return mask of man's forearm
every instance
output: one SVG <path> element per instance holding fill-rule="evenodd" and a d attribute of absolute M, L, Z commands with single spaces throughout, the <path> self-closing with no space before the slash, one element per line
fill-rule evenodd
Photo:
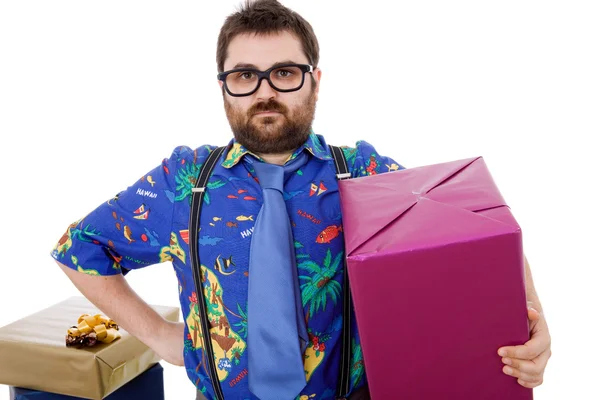
<path fill-rule="evenodd" d="M 165 319 L 155 311 L 142 299 L 132 289 L 122 275 L 106 276 L 91 276 L 71 269 L 59 263 L 57 263 L 82 294 L 105 314 L 128 332 L 139 339 L 150 347 L 158 329 L 162 329 L 165 324 Z"/>

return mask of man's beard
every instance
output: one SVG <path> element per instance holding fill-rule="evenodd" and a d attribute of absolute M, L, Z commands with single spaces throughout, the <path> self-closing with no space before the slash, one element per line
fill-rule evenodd
<path fill-rule="evenodd" d="M 293 151 L 304 144 L 309 137 L 316 107 L 315 94 L 313 90 L 308 98 L 299 106 L 290 111 L 288 107 L 272 99 L 267 102 L 261 102 L 254 105 L 246 112 L 234 107 L 224 97 L 225 110 L 235 139 L 249 151 L 256 154 L 279 154 Z M 276 116 L 259 116 L 254 113 L 265 111 L 276 111 L 282 114 Z"/>

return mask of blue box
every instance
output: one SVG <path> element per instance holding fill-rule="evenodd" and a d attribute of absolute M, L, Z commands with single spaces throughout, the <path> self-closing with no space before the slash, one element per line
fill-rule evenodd
<path fill-rule="evenodd" d="M 164 392 L 163 369 L 160 363 L 156 363 L 146 371 L 111 394 L 103 399 L 108 400 L 130 400 L 134 399 L 155 400 L 164 400 Z M 83 398 L 64 395 L 10 386 L 10 400 L 84 400 Z"/>

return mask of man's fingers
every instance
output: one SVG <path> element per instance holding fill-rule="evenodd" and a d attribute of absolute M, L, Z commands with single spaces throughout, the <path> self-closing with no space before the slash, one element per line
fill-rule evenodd
<path fill-rule="evenodd" d="M 504 365 L 503 371 L 506 375 L 511 376 L 517 378 L 519 385 L 529 388 L 534 388 L 541 385 L 543 382 L 543 376 L 539 375 L 531 375 Z"/>
<path fill-rule="evenodd" d="M 502 362 L 508 366 L 514 369 L 533 376 L 542 376 L 551 354 L 550 350 L 548 349 L 541 354 L 536 358 L 532 360 L 527 360 L 515 359 L 504 357 L 502 358 Z"/>
<path fill-rule="evenodd" d="M 543 316 L 536 310 L 530 307 L 528 310 L 528 315 L 531 339 L 523 345 L 513 346 L 508 346 L 498 349 L 498 354 L 502 357 L 503 367 L 503 372 L 507 375 L 517 378 L 519 384 L 528 388 L 533 388 L 542 384 L 544 371 L 551 354 L 550 345 L 550 337 Z"/>
<path fill-rule="evenodd" d="M 529 388 L 534 388 L 541 385 L 543 382 L 543 373 L 530 373 L 505 365 L 502 370 L 506 375 L 511 376 L 517 378 L 519 385 Z M 531 361 L 526 361 L 526 363 L 531 363 Z"/>
<path fill-rule="evenodd" d="M 532 389 L 539 386 L 543 383 L 543 379 L 539 380 L 541 381 L 532 382 L 524 381 L 520 379 L 518 379 L 518 383 L 522 386 L 527 388 L 531 388 Z"/>
<path fill-rule="evenodd" d="M 541 385 L 543 382 L 543 374 L 547 363 L 551 355 L 550 348 L 541 354 L 540 356 L 533 360 L 528 360 L 510 359 L 505 357 L 501 360 L 507 365 L 503 365 L 503 372 L 507 375 L 517 378 L 520 385 L 529 388 L 534 388 Z"/>
<path fill-rule="evenodd" d="M 507 375 L 517 378 L 520 381 L 537 386 L 541 384 L 543 379 L 541 375 L 534 375 L 526 373 L 508 366 L 504 366 L 502 371 Z M 531 387 L 530 385 L 525 387 Z"/>
<path fill-rule="evenodd" d="M 499 349 L 498 354 L 503 357 L 516 358 L 514 359 L 530 360 L 534 359 L 550 348 L 550 338 L 546 331 L 542 330 L 533 332 L 532 338 L 523 345 L 511 346 L 506 346 Z"/>
<path fill-rule="evenodd" d="M 499 349 L 498 354 L 503 357 L 507 357 L 513 359 L 532 360 L 539 356 L 544 349 L 542 346 L 539 346 L 532 340 L 523 345 L 504 347 Z"/>

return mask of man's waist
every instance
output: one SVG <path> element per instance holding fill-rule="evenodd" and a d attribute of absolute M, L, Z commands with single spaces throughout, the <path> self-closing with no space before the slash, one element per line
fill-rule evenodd
<path fill-rule="evenodd" d="M 348 396 L 348 400 L 370 400 L 370 395 L 367 384 L 355 390 Z M 199 391 L 197 391 L 197 393 L 196 400 L 207 400 L 207 398 Z"/>

